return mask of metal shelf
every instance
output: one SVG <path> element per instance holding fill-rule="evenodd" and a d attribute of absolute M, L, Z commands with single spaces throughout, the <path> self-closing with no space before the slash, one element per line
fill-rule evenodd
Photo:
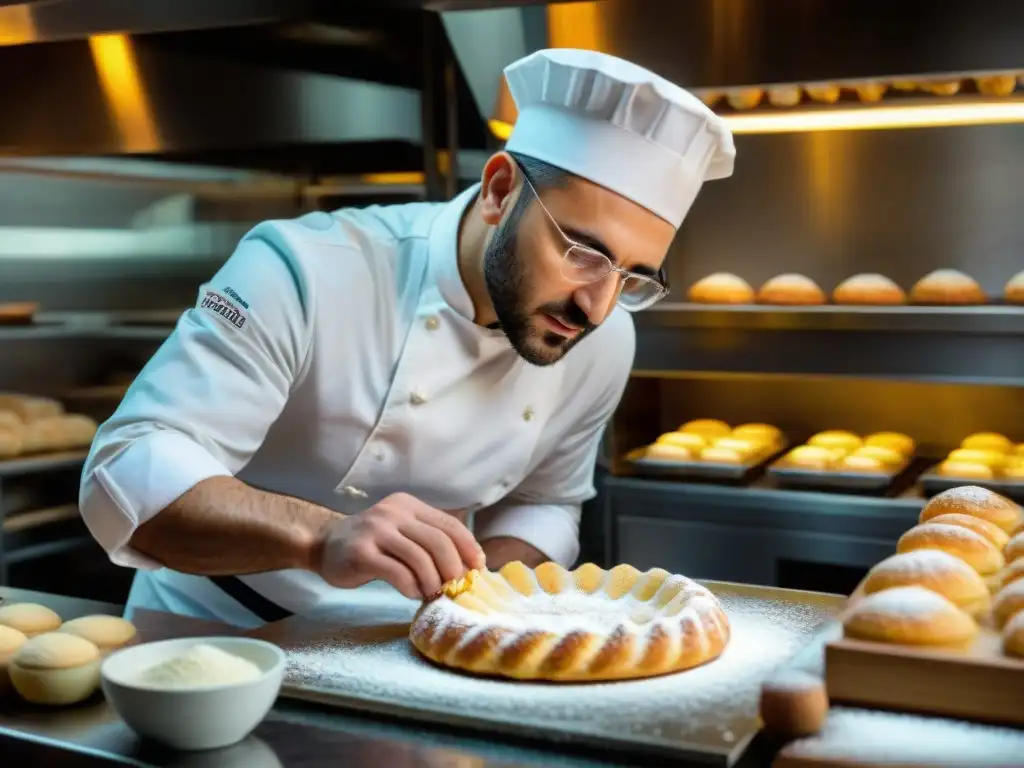
<path fill-rule="evenodd" d="M 48 472 L 57 470 L 74 468 L 83 464 L 88 455 L 88 451 L 82 450 L 24 457 L 0 462 L 0 478 Z"/>

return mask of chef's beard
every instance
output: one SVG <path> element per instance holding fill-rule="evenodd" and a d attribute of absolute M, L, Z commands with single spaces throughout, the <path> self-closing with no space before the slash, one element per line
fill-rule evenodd
<path fill-rule="evenodd" d="M 549 303 L 533 310 L 529 309 L 527 268 L 516 248 L 516 235 L 521 218 L 522 209 L 517 204 L 511 215 L 498 226 L 486 249 L 484 257 L 484 278 L 498 322 L 513 348 L 526 361 L 537 366 L 547 366 L 559 361 L 567 352 L 592 331 L 595 327 L 571 297 L 561 302 Z M 540 314 L 549 314 L 581 330 L 574 337 L 568 338 L 548 330 L 539 330 L 532 321 Z"/>

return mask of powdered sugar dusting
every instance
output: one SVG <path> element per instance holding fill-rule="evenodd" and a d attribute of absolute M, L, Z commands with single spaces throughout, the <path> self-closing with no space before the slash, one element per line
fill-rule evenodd
<path fill-rule="evenodd" d="M 932 549 L 920 549 L 894 555 L 880 562 L 872 570 L 877 573 L 886 573 L 897 574 L 908 580 L 922 579 L 942 573 L 957 572 L 968 578 L 977 577 L 977 573 L 961 559 L 942 550 Z"/>
<path fill-rule="evenodd" d="M 653 744 L 682 752 L 695 749 L 694 743 L 710 749 L 730 751 L 745 744 L 758 728 L 757 709 L 761 681 L 777 666 L 788 659 L 834 611 L 817 600 L 781 602 L 725 592 L 718 595 L 731 623 L 731 640 L 720 658 L 702 667 L 658 678 L 614 683 L 570 684 L 529 683 L 481 678 L 435 666 L 420 658 L 407 638 L 407 624 L 414 610 L 407 602 L 346 613 L 343 628 L 297 648 L 287 649 L 289 661 L 284 694 L 296 689 L 386 704 L 414 718 L 418 711 L 470 718 L 483 724 L 515 724 L 562 735 Z"/>
<path fill-rule="evenodd" d="M 955 608 L 946 598 L 928 589 L 918 586 L 901 586 L 887 589 L 866 596 L 857 604 L 856 613 L 864 615 L 868 612 L 915 619 L 923 618 Z"/>
<path fill-rule="evenodd" d="M 995 508 L 1012 509 L 1012 504 L 997 494 L 979 486 L 967 485 L 952 488 L 935 495 L 928 504 L 929 507 L 941 505 L 951 511 L 961 511 L 969 513 L 973 510 L 979 508 Z"/>

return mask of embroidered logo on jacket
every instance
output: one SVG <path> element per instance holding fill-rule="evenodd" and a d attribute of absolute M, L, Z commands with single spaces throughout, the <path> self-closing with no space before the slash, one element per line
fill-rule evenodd
<path fill-rule="evenodd" d="M 248 319 L 246 311 L 249 305 L 228 287 L 223 294 L 212 290 L 207 290 L 199 306 L 200 310 L 205 310 L 222 318 L 240 330 L 244 327 Z M 245 308 L 241 308 L 224 294 L 228 294 Z"/>

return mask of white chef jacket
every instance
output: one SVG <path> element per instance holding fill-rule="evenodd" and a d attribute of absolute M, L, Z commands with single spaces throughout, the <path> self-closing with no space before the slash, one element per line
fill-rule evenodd
<path fill-rule="evenodd" d="M 553 366 L 536 367 L 519 358 L 502 332 L 475 325 L 473 306 L 457 267 L 457 235 L 462 214 L 479 192 L 476 185 L 447 204 L 420 203 L 312 213 L 296 219 L 261 223 L 248 233 L 134 382 L 114 415 L 100 427 L 84 469 L 79 501 L 84 522 L 115 563 L 138 569 L 127 613 L 137 605 L 252 627 L 262 622 L 208 579 L 166 569 L 129 547 L 133 531 L 199 482 L 215 476 L 234 476 L 260 488 L 309 500 L 342 513 L 356 513 L 400 490 L 442 510 L 479 509 L 471 521 L 478 539 L 505 535 L 525 540 L 554 561 L 570 565 L 578 555 L 580 504 L 594 495 L 593 472 L 603 427 L 619 401 L 632 365 L 635 342 L 631 317 L 618 307 L 596 331 Z M 288 611 L 306 615 L 359 596 L 331 587 L 313 572 L 286 570 L 240 577 L 249 586 Z"/>

